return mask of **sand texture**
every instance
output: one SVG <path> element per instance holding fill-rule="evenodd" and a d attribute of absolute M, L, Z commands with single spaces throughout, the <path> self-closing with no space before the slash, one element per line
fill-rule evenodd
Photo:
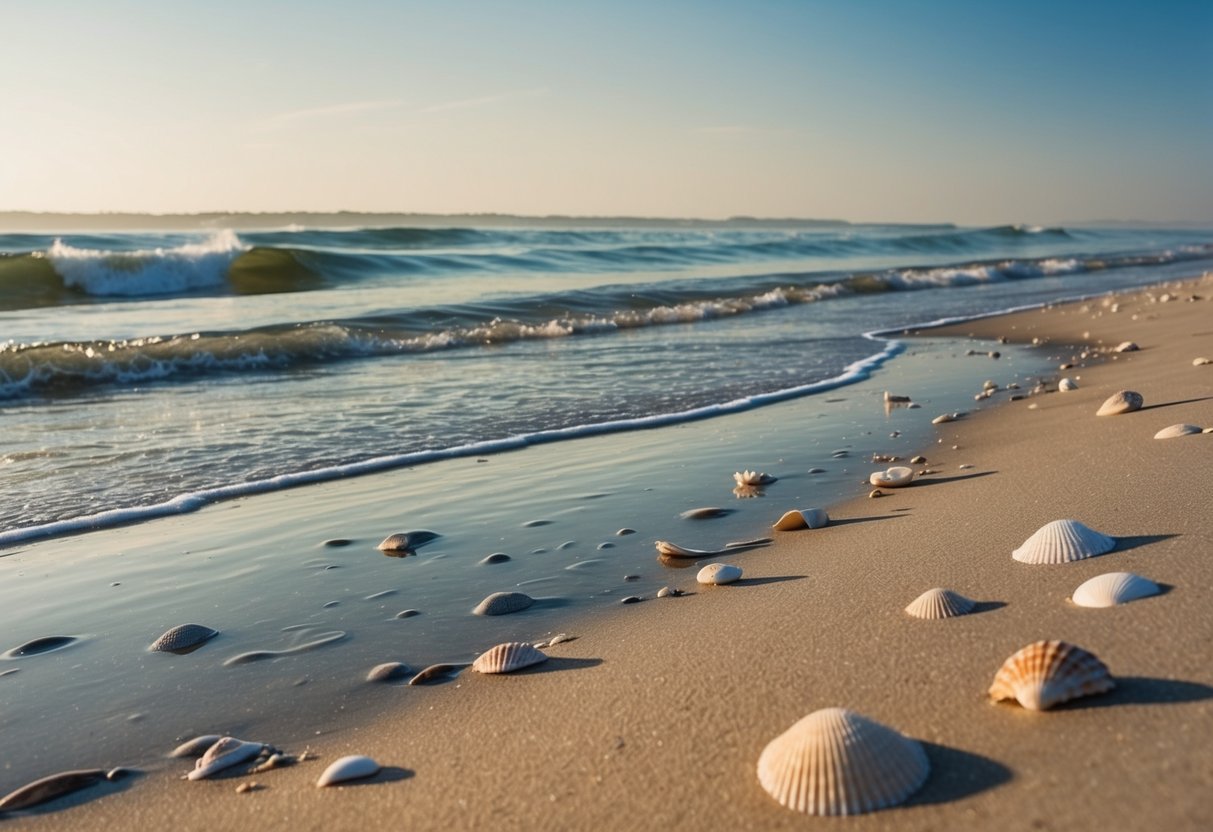
<path fill-rule="evenodd" d="M 1079 390 L 1033 396 L 938 426 L 938 445 L 921 449 L 935 473 L 875 500 L 857 476 L 854 500 L 832 508 L 825 529 L 775 533 L 776 545 L 724 558 L 745 568 L 742 581 L 728 586 L 699 586 L 692 568 L 669 573 L 684 597 L 646 600 L 590 620 L 575 640 L 549 648 L 550 660 L 512 676 L 487 676 L 466 670 L 449 681 L 418 689 L 396 716 L 317 737 L 319 759 L 268 773 L 198 782 L 179 781 L 190 761 L 176 760 L 99 796 L 59 801 L 46 811 L 12 817 L 4 828 L 155 829 L 859 829 L 1210 829 L 1213 825 L 1213 526 L 1208 475 L 1213 455 L 1213 434 L 1154 440 L 1157 430 L 1181 422 L 1213 427 L 1213 366 L 1193 366 L 1193 358 L 1213 355 L 1213 301 L 1185 301 L 1190 294 L 1213 297 L 1213 279 L 1122 296 L 1116 314 L 1098 300 L 961 324 L 953 332 L 1043 344 L 1061 362 L 1079 365 L 1056 374 L 1076 379 Z M 811 711 L 844 706 L 923 741 L 933 770 L 923 789 L 903 806 L 848 819 L 803 817 L 780 806 L 759 787 L 755 765 L 766 743 Z M 986 691 L 1004 658 L 1037 639 L 1064 639 L 1102 658 L 1116 680 L 1115 690 L 1042 713 L 987 701 Z M 1037 567 L 1015 562 L 1010 553 L 1046 522 L 1071 517 L 1118 539 L 1113 552 L 1071 564 Z M 1111 571 L 1135 571 L 1165 586 L 1165 594 L 1106 609 L 1079 609 L 1066 599 L 1086 579 Z M 974 614 L 938 621 L 912 619 L 902 609 L 924 590 L 945 586 L 979 602 Z M 313 785 L 326 765 L 347 754 L 369 754 L 386 770 L 362 784 L 320 790 Z M 1125 387 L 1145 396 L 1142 411 L 1114 417 L 1094 416 L 1104 399 Z M 1083 347 L 1112 347 L 1129 339 L 1141 350 L 1081 361 Z M 770 498 L 771 522 L 793 507 Z M 237 785 L 251 780 L 263 788 L 238 795 Z"/>

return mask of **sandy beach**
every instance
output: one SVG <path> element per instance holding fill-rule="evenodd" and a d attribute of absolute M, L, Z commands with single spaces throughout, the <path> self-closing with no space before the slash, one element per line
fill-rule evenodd
<path fill-rule="evenodd" d="M 1193 365 L 1196 357 L 1213 357 L 1213 276 L 1198 281 L 959 324 L 929 334 L 1034 343 L 1060 367 L 1053 380 L 1072 377 L 1079 389 L 1030 396 L 938 426 L 935 445 L 919 449 L 932 473 L 874 500 L 856 476 L 854 499 L 829 508 L 831 524 L 823 529 L 776 533 L 774 546 L 726 558 L 744 568 L 744 579 L 730 586 L 698 586 L 690 569 L 671 575 L 684 597 L 654 598 L 587 619 L 575 639 L 549 648 L 549 661 L 513 675 L 487 676 L 465 671 L 441 683 L 411 689 L 407 707 L 331 730 L 309 747 L 316 759 L 256 775 L 236 773 L 201 782 L 180 781 L 191 762 L 180 760 L 2 819 L 11 829 L 211 829 L 255 825 L 258 829 L 461 828 L 576 829 L 952 829 L 1199 829 L 1213 827 L 1213 536 L 1206 483 L 1213 434 L 1156 440 L 1154 433 L 1177 422 L 1213 427 L 1213 365 Z M 831 706 L 847 707 L 923 742 L 932 768 L 925 786 L 901 806 L 847 819 L 806 817 L 782 807 L 760 788 L 754 769 L 765 744 L 808 713 Z M 985 693 L 1004 658 L 1039 639 L 1061 639 L 1088 649 L 1109 666 L 1116 689 L 1041 713 L 989 702 Z M 1045 522 L 1073 518 L 1117 540 L 1111 553 L 1069 564 L 1032 566 L 1014 561 L 1010 554 Z M 1084 580 L 1111 571 L 1134 571 L 1164 586 L 1164 594 L 1105 609 L 1081 609 L 1066 600 Z M 902 609 L 924 590 L 946 586 L 978 602 L 975 613 L 943 621 L 913 620 Z M 346 754 L 370 755 L 385 768 L 377 777 L 338 788 L 315 788 L 323 767 Z M 1101 403 L 1122 388 L 1141 392 L 1145 405 L 1134 413 L 1096 418 Z M 771 521 L 794 507 L 768 498 Z M 1131 339 L 1141 350 L 1116 354 L 1111 348 Z"/>

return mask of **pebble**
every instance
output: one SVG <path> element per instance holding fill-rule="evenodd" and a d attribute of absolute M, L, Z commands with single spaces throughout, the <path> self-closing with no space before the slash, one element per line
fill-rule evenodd
<path fill-rule="evenodd" d="M 514 592 L 498 592 L 490 595 L 477 605 L 472 612 L 477 615 L 501 615 L 513 613 L 525 610 L 534 604 L 534 599 L 524 593 Z"/>
<path fill-rule="evenodd" d="M 507 553 L 497 552 L 488 555 L 481 560 L 480 564 L 485 565 L 498 564 L 510 561 L 511 559 Z"/>
<path fill-rule="evenodd" d="M 620 600 L 620 603 L 625 605 L 630 604 L 639 603 L 642 599 L 637 596 L 626 596 Z"/>

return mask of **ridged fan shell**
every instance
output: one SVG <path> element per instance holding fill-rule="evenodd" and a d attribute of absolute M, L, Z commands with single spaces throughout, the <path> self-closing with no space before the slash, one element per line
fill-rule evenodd
<path fill-rule="evenodd" d="M 872 473 L 868 479 L 872 486 L 893 488 L 908 486 L 914 478 L 914 470 L 905 466 L 895 466 L 883 471 Z"/>
<path fill-rule="evenodd" d="M 1144 399 L 1141 394 L 1133 391 L 1123 390 L 1114 394 L 1103 403 L 1097 412 L 1096 416 L 1116 415 L 1140 410 L 1144 403 Z"/>
<path fill-rule="evenodd" d="M 1110 572 L 1091 578 L 1079 586 L 1074 592 L 1071 599 L 1078 606 L 1097 608 L 1109 607 L 1158 594 L 1161 588 L 1153 581 L 1131 572 Z"/>
<path fill-rule="evenodd" d="M 1040 528 L 1019 547 L 1013 551 L 1012 556 L 1015 560 L 1030 564 L 1057 564 L 1071 562 L 1106 553 L 1116 547 L 1115 539 L 1091 529 L 1078 521 L 1066 519 L 1053 521 Z"/>
<path fill-rule="evenodd" d="M 190 623 L 171 628 L 155 640 L 147 649 L 157 652 L 189 652 L 217 635 L 218 631 L 203 625 Z"/>
<path fill-rule="evenodd" d="M 1062 641 L 1037 641 L 1022 648 L 1005 661 L 997 673 L 989 690 L 989 696 L 993 701 L 1015 700 L 1026 709 L 1043 710 L 1079 697 L 1106 692 L 1115 686 L 1106 666 L 1096 656 L 1081 648 Z"/>
<path fill-rule="evenodd" d="M 925 752 L 919 743 L 884 725 L 843 708 L 826 708 L 804 717 L 768 744 L 759 757 L 757 771 L 759 782 L 772 797 L 787 808 L 813 815 L 853 815 L 896 805 L 918 790 L 926 782 L 930 768 Z"/>
<path fill-rule="evenodd" d="M 942 619 L 965 615 L 973 610 L 975 602 L 949 589 L 937 588 L 927 590 L 905 608 L 905 612 L 914 617 L 922 619 Z"/>
<path fill-rule="evenodd" d="M 773 529 L 780 531 L 787 531 L 807 528 L 814 529 L 825 527 L 829 521 L 829 516 L 824 508 L 812 508 L 803 510 L 792 510 L 787 512 L 774 524 Z"/>
<path fill-rule="evenodd" d="M 350 755 L 338 759 L 328 766 L 317 781 L 317 787 L 326 787 L 350 780 L 361 779 L 373 776 L 381 770 L 380 765 L 371 758 L 360 755 Z"/>
<path fill-rule="evenodd" d="M 1155 439 L 1177 438 L 1183 436 L 1202 433 L 1202 428 L 1191 424 L 1180 423 L 1170 426 L 1158 431 L 1154 436 Z"/>
<path fill-rule="evenodd" d="M 473 670 L 482 673 L 490 674 L 511 672 L 546 661 L 548 656 L 530 644 L 521 642 L 511 642 L 497 645 L 478 656 L 471 666 Z"/>

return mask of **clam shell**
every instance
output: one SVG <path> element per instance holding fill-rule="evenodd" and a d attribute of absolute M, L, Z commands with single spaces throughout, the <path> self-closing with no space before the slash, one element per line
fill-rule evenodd
<path fill-rule="evenodd" d="M 56 773 L 29 783 L 0 798 L 0 813 L 20 810 L 32 807 L 97 783 L 106 775 L 102 769 L 87 769 Z"/>
<path fill-rule="evenodd" d="M 1053 640 L 1035 642 L 1022 648 L 1005 661 L 996 674 L 989 691 L 992 701 L 1015 700 L 1026 709 L 1044 710 L 1078 697 L 1106 692 L 1115 686 L 1105 665 L 1095 656 L 1082 648 L 1065 642 Z"/>
<path fill-rule="evenodd" d="M 1114 394 L 1105 401 L 1097 411 L 1097 416 L 1116 415 L 1140 410 L 1144 403 L 1142 395 L 1134 391 L 1122 390 Z"/>
<path fill-rule="evenodd" d="M 1153 581 L 1131 572 L 1110 572 L 1091 578 L 1080 585 L 1074 592 L 1071 599 L 1076 605 L 1094 608 L 1109 607 L 1158 594 L 1161 588 Z"/>
<path fill-rule="evenodd" d="M 1070 392 L 1078 389 L 1078 384 L 1068 377 L 1066 378 L 1062 378 L 1058 383 L 1058 390 L 1062 392 Z"/>
<path fill-rule="evenodd" d="M 964 615 L 972 611 L 975 605 L 973 601 L 949 589 L 937 588 L 927 590 L 905 608 L 905 612 L 914 617 L 924 619 L 944 619 Z"/>
<path fill-rule="evenodd" d="M 222 738 L 220 735 L 209 734 L 196 737 L 183 743 L 170 752 L 170 756 L 175 757 L 198 757 L 202 755 L 212 746 Z"/>
<path fill-rule="evenodd" d="M 742 569 L 734 565 L 719 562 L 706 565 L 697 574 L 697 583 L 711 585 L 719 585 L 731 583 L 740 579 L 742 575 Z"/>
<path fill-rule="evenodd" d="M 490 595 L 483 600 L 474 608 L 473 613 L 477 615 L 503 615 L 525 610 L 534 604 L 534 599 L 524 593 L 516 592 L 498 592 Z"/>
<path fill-rule="evenodd" d="M 370 682 L 382 682 L 393 681 L 404 677 L 408 672 L 408 667 L 400 662 L 388 662 L 377 665 L 368 672 L 366 680 Z"/>
<path fill-rule="evenodd" d="M 155 640 L 149 647 L 149 651 L 179 653 L 190 652 L 218 634 L 218 631 L 203 625 L 188 623 L 171 628 Z"/>
<path fill-rule="evenodd" d="M 1012 556 L 1015 560 L 1030 564 L 1057 564 L 1071 562 L 1106 553 L 1116 547 L 1115 539 L 1095 531 L 1075 520 L 1064 519 L 1053 521 L 1040 528 L 1019 547 L 1013 551 Z"/>
<path fill-rule="evenodd" d="M 479 655 L 472 664 L 472 669 L 477 672 L 488 674 L 508 673 L 546 661 L 548 656 L 531 645 L 523 642 L 511 642 L 497 645 Z"/>
<path fill-rule="evenodd" d="M 895 805 L 905 800 L 925 783 L 930 771 L 929 762 L 921 744 L 888 727 L 843 708 L 826 708 L 804 717 L 767 745 L 759 757 L 757 768 L 759 782 L 772 797 L 787 808 L 807 814 L 832 816 L 860 814 Z"/>
<path fill-rule="evenodd" d="M 914 478 L 914 470 L 905 466 L 895 466 L 883 471 L 872 473 L 868 479 L 872 486 L 893 488 L 908 486 Z"/>
<path fill-rule="evenodd" d="M 352 780 L 361 779 L 373 776 L 381 770 L 380 765 L 371 758 L 360 755 L 350 755 L 338 759 L 328 766 L 317 781 L 317 787 L 325 787 Z"/>
<path fill-rule="evenodd" d="M 414 530 L 405 532 L 393 534 L 383 540 L 377 547 L 381 551 L 389 552 L 410 551 L 439 537 L 438 533 L 426 530 Z"/>
<path fill-rule="evenodd" d="M 689 548 L 667 541 L 659 540 L 655 542 L 655 548 L 659 554 L 669 557 L 694 558 L 709 556 L 715 554 L 714 551 Z"/>
<path fill-rule="evenodd" d="M 227 768 L 252 759 L 261 754 L 265 746 L 261 743 L 247 742 L 231 737 L 223 737 L 209 747 L 204 755 L 197 761 L 195 769 L 186 775 L 189 780 L 203 779 Z"/>
<path fill-rule="evenodd" d="M 1202 432 L 1202 428 L 1191 424 L 1181 423 L 1170 426 L 1158 431 L 1154 436 L 1155 439 L 1160 439 L 1175 438 L 1187 435 L 1198 434 Z"/>
<path fill-rule="evenodd" d="M 1114 350 L 1118 353 L 1137 351 L 1141 348 L 1133 341 L 1126 341 L 1119 344 Z"/>
<path fill-rule="evenodd" d="M 824 527 L 829 523 L 829 516 L 824 508 L 812 508 L 803 510 L 792 510 L 787 512 L 774 524 L 773 529 L 781 531 L 787 531 L 806 528 L 811 529 L 816 529 Z"/>

